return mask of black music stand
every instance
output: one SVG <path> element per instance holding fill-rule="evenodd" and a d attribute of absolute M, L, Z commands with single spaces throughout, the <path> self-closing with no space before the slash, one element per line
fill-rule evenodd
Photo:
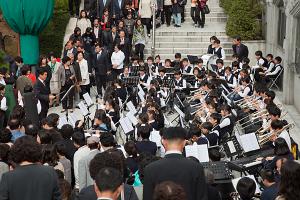
<path fill-rule="evenodd" d="M 242 155 L 243 151 L 243 150 L 236 137 L 237 136 L 230 136 L 232 137 L 225 138 L 223 141 L 223 145 L 225 153 L 228 158 L 232 158 L 234 156 L 238 155 L 238 156 Z M 234 152 L 232 149 L 233 148 L 236 150 Z M 233 145 L 233 147 L 229 146 L 232 145 Z"/>
<path fill-rule="evenodd" d="M 72 85 L 66 92 L 62 98 L 61 98 L 60 102 L 62 103 L 63 99 L 64 101 L 66 97 L 67 98 L 69 94 L 75 86 L 76 85 Z M 68 109 L 66 109 L 66 118 L 68 122 L 69 120 L 69 116 Z"/>
<path fill-rule="evenodd" d="M 198 56 L 191 55 L 187 55 L 187 57 L 190 63 L 194 65 L 195 63 L 196 65 L 199 59 Z"/>
<path fill-rule="evenodd" d="M 126 85 L 137 86 L 139 83 L 139 77 L 137 76 L 134 76 L 130 77 L 124 77 L 124 82 Z"/>

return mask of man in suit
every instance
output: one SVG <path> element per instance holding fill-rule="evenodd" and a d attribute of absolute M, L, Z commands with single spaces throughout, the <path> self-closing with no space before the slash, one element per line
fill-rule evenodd
<path fill-rule="evenodd" d="M 55 99 L 56 98 L 55 96 L 50 94 L 50 90 L 45 83 L 45 81 L 47 78 L 47 73 L 46 69 L 42 68 L 38 71 L 39 76 L 34 86 L 34 92 L 41 104 L 41 111 L 39 115 L 39 117 L 40 121 L 45 118 L 46 118 L 48 112 L 49 106 L 49 102 Z"/>
<path fill-rule="evenodd" d="M 95 52 L 93 60 L 93 68 L 95 69 L 96 81 L 98 95 L 101 95 L 102 97 L 102 87 L 105 91 L 106 88 L 107 76 L 110 75 L 111 71 L 111 66 L 109 60 L 108 55 L 103 49 L 100 44 L 96 44 L 95 48 Z"/>
<path fill-rule="evenodd" d="M 95 18 L 102 19 L 104 9 L 108 7 L 109 13 L 112 13 L 112 0 L 90 0 L 89 3 L 90 4 L 85 5 L 85 10 L 87 10 L 88 11 L 90 15 L 89 15 L 91 19 L 97 19 Z"/>
<path fill-rule="evenodd" d="M 125 37 L 126 35 L 124 30 L 121 30 L 119 33 L 119 39 L 118 37 L 115 41 L 116 45 L 120 45 L 121 49 L 120 49 L 125 55 L 125 63 L 129 63 L 129 57 L 131 52 L 130 51 L 130 42 L 129 38 Z"/>
<path fill-rule="evenodd" d="M 237 54 L 239 59 L 239 62 L 241 62 L 243 58 L 248 58 L 249 50 L 248 52 L 248 47 L 245 45 L 241 43 L 241 38 L 240 36 L 236 36 L 233 40 L 233 45 L 232 47 L 234 54 Z"/>
<path fill-rule="evenodd" d="M 79 186 L 79 191 L 88 186 L 93 184 L 93 179 L 92 179 L 90 174 L 89 167 L 91 161 L 100 151 L 99 152 L 100 144 L 99 145 L 100 140 L 99 137 L 93 136 L 92 136 L 87 139 L 87 144 L 90 149 L 90 153 L 85 157 L 80 160 L 79 159 L 78 168 Z"/>
<path fill-rule="evenodd" d="M 172 181 L 177 184 L 183 187 L 187 195 L 187 200 L 207 200 L 207 185 L 205 179 L 204 170 L 201 164 L 195 162 L 184 157 L 182 154 L 183 149 L 187 141 L 185 140 L 187 133 L 185 129 L 180 127 L 170 127 L 162 131 L 162 143 L 166 151 L 165 158 L 150 164 L 145 168 L 144 185 L 143 200 L 153 200 L 153 192 L 156 185 L 164 181 Z"/>
<path fill-rule="evenodd" d="M 36 142 L 31 136 L 24 136 L 16 140 L 16 141 L 11 148 L 10 155 L 13 162 L 18 166 L 13 170 L 3 174 L 0 184 L 0 199 L 19 200 L 34 200 L 32 199 L 41 200 L 60 200 L 61 198 L 57 175 L 53 167 L 45 166 L 39 164 L 40 160 L 42 156 L 42 149 L 41 145 Z"/>
<path fill-rule="evenodd" d="M 117 32 L 117 28 L 114 26 L 113 25 L 111 29 L 107 28 L 102 33 L 102 43 L 104 44 L 102 44 L 105 49 L 109 51 L 110 55 L 113 51 L 113 48 L 116 43 L 116 40 L 119 36 Z"/>
<path fill-rule="evenodd" d="M 125 7 L 125 0 L 112 0 L 112 13 L 113 13 L 112 17 L 115 22 L 115 24 L 124 17 L 123 11 Z"/>

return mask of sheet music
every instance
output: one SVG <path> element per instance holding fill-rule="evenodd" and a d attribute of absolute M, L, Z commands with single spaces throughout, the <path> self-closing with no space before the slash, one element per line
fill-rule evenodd
<path fill-rule="evenodd" d="M 130 101 L 126 103 L 126 105 L 130 111 L 134 112 L 134 114 L 138 112 L 137 111 L 135 107 L 132 102 L 133 101 Z"/>
<path fill-rule="evenodd" d="M 58 126 L 57 126 L 60 130 L 62 126 L 66 124 L 71 124 L 69 123 L 68 122 L 66 116 L 60 116 L 59 119 Z"/>
<path fill-rule="evenodd" d="M 234 145 L 233 141 L 228 141 L 227 144 L 229 148 L 230 152 L 231 153 L 235 153 L 236 151 L 236 149 Z"/>
<path fill-rule="evenodd" d="M 141 84 L 138 84 L 138 89 L 140 93 L 141 91 L 141 94 L 143 94 L 144 97 L 145 93 L 141 86 L 139 85 Z"/>
<path fill-rule="evenodd" d="M 250 134 L 245 134 L 241 136 L 240 135 L 241 145 L 242 147 L 246 153 L 252 151 L 254 151 L 260 149 L 257 139 L 256 134 L 254 133 L 248 133 Z"/>
<path fill-rule="evenodd" d="M 152 131 L 150 134 L 150 141 L 155 142 L 157 146 L 158 147 L 162 147 L 161 138 L 160 133 L 159 135 L 159 131 Z"/>
<path fill-rule="evenodd" d="M 78 121 L 78 119 L 76 115 L 74 114 L 76 113 L 73 113 L 69 114 L 69 121 L 73 127 L 74 129 L 75 127 L 76 121 Z"/>
<path fill-rule="evenodd" d="M 138 94 L 139 97 L 142 103 L 143 102 L 145 101 L 144 95 L 145 95 L 144 91 L 139 91 Z"/>
<path fill-rule="evenodd" d="M 131 122 L 128 117 L 123 117 L 125 118 L 120 119 L 120 124 L 125 134 L 126 134 L 134 130 L 133 126 L 132 126 Z"/>
<path fill-rule="evenodd" d="M 126 117 L 128 117 L 132 124 L 135 126 L 138 124 L 138 120 L 134 115 L 134 113 L 130 112 L 129 111 L 126 115 Z"/>
<path fill-rule="evenodd" d="M 90 93 L 87 93 L 83 94 L 83 97 L 87 105 L 87 106 L 91 106 L 93 103 L 93 102 L 89 94 Z"/>
<path fill-rule="evenodd" d="M 81 101 L 78 105 L 82 114 L 84 115 L 82 116 L 85 116 L 89 114 L 89 112 L 86 105 L 85 105 L 83 101 Z"/>
<path fill-rule="evenodd" d="M 257 194 L 261 193 L 261 190 L 260 190 L 257 182 L 256 181 L 255 177 L 252 175 L 248 175 L 244 177 L 248 177 L 252 179 L 252 181 L 253 179 L 256 185 L 256 189 L 255 193 Z M 235 190 L 238 191 L 236 189 L 238 181 L 243 177 L 239 177 L 239 178 L 232 179 L 232 183 L 234 187 Z"/>
<path fill-rule="evenodd" d="M 185 114 L 179 109 L 177 105 L 174 105 L 174 108 L 177 113 L 183 118 L 185 117 Z"/>
<path fill-rule="evenodd" d="M 202 144 L 204 145 L 189 145 L 185 147 L 186 157 L 192 156 L 196 158 L 201 162 L 209 162 L 209 157 L 207 144 Z"/>

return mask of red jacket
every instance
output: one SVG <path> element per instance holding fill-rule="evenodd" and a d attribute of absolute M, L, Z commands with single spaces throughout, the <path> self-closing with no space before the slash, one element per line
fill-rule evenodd
<path fill-rule="evenodd" d="M 198 0 L 198 7 L 202 9 L 203 9 L 206 4 L 208 0 Z"/>

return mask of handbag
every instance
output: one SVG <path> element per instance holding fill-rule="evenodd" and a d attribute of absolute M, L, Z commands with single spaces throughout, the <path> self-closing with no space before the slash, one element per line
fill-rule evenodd
<path fill-rule="evenodd" d="M 204 13 L 207 14 L 211 13 L 210 12 L 210 10 L 208 6 L 209 5 L 205 5 L 203 9 L 204 9 Z"/>

